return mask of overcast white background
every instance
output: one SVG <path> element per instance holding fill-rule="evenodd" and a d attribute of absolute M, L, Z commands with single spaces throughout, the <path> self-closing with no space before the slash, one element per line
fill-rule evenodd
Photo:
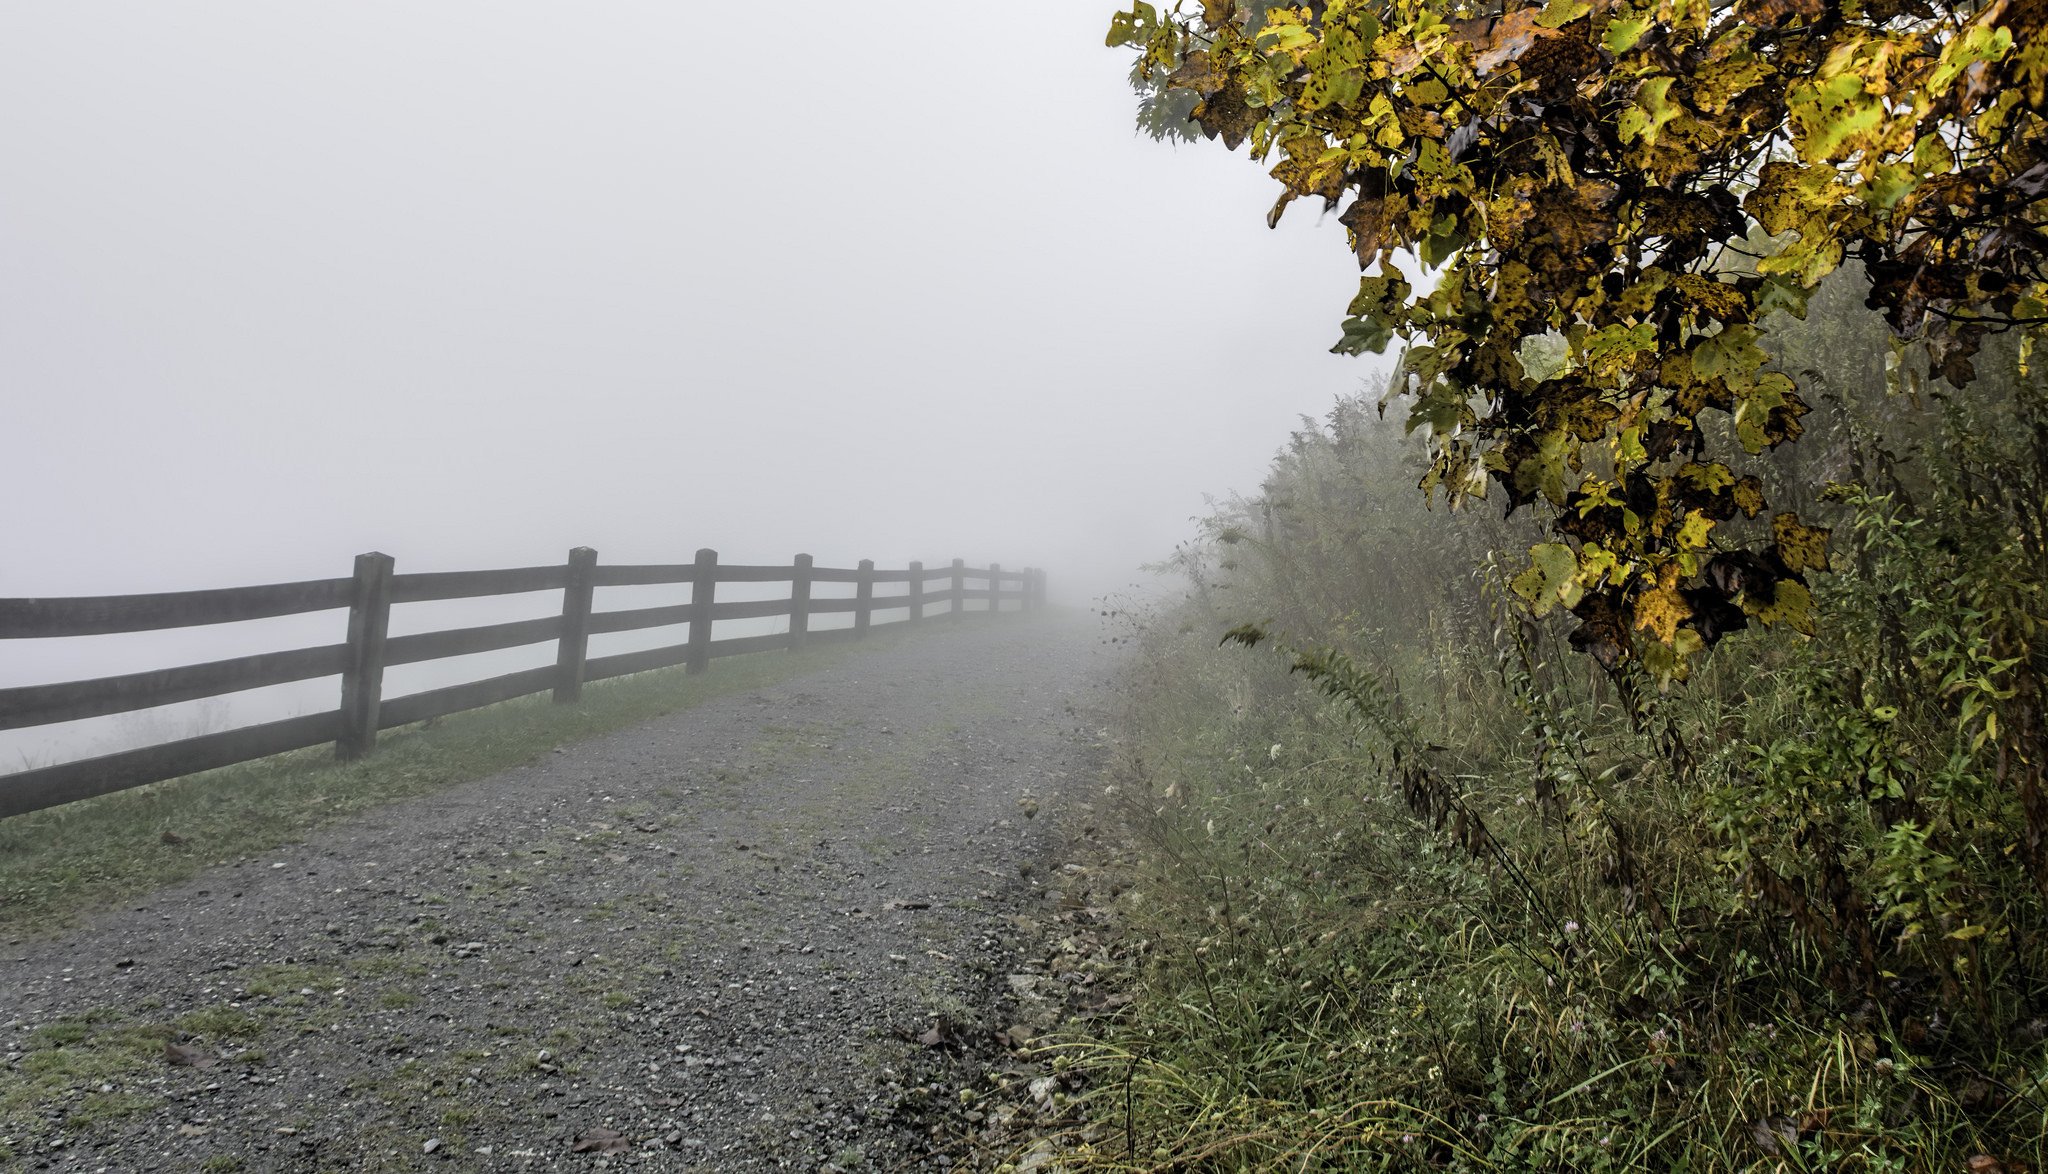
<path fill-rule="evenodd" d="M 1262 223 L 1277 187 L 1258 167 L 1214 144 L 1172 147 L 1133 136 L 1127 53 L 1101 45 L 1113 0 L 1012 4 L 346 3 L 4 2 L 0 3 L 0 379 L 4 388 L 6 517 L 0 595 L 98 594 L 222 586 L 346 574 L 355 552 L 385 550 L 403 571 L 555 562 L 582 543 L 609 561 L 682 561 L 703 545 L 736 562 L 966 560 L 1047 567 L 1057 599 L 1081 604 L 1170 551 L 1208 494 L 1252 486 L 1296 419 L 1357 388 L 1367 365 L 1326 354 L 1357 276 L 1339 228 L 1304 201 L 1277 232 Z M 61 679 L 229 646 L 203 643 L 0 643 L 5 683 Z"/>

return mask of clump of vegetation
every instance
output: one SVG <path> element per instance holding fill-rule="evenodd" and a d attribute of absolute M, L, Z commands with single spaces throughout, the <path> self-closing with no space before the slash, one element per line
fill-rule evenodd
<path fill-rule="evenodd" d="M 1430 456 L 1361 399 L 1298 431 L 1259 493 L 1227 504 L 1171 562 L 1189 586 L 1177 603 L 1120 609 L 1135 638 L 1114 783 L 1145 849 L 1123 915 L 1152 948 L 1123 1019 L 1060 1047 L 1059 1064 L 1089 1088 L 1069 1159 L 1082 1169 L 2048 1169 L 2048 912 L 2036 839 L 2042 674 L 2048 671 L 2048 387 L 2019 372 L 2015 348 L 1986 348 L 1977 384 L 1906 398 L 1859 377 L 1875 322 L 1854 267 L 1819 290 L 1806 323 L 1781 322 L 1777 365 L 1829 372 L 1798 461 L 1757 465 L 1768 491 L 1834 528 L 1832 573 L 1813 576 L 1814 639 L 1734 632 L 1679 685 L 1640 665 L 1604 666 L 1571 647 L 1571 616 L 1534 617 L 1511 585 L 1538 521 L 1471 516 L 1447 526 L 1412 491 Z"/>
<path fill-rule="evenodd" d="M 1402 437 L 1354 402 L 1298 433 L 1259 494 L 1226 507 L 1171 562 L 1192 584 L 1185 602 L 1141 614 L 1118 785 L 1150 850 L 1127 914 L 1154 949 L 1127 1019 L 1062 1054 L 1094 1119 L 1071 1138 L 1077 1166 L 1230 1169 L 2039 1169 L 2048 1158 L 2048 724 L 2048 392 L 2029 360 L 2047 320 L 2048 20 L 2039 4 L 1782 0 L 1647 5 L 1205 1 L 1117 14 L 1108 40 L 1136 48 L 1141 127 L 1248 146 L 1282 186 L 1272 222 L 1297 198 L 1337 213 L 1364 273 L 1334 351 L 1356 354 L 1404 344 L 1379 408 L 1406 407 Z M 1424 515 L 1424 499 L 1468 507 L 1492 493 L 1508 514 L 1446 526 Z"/>

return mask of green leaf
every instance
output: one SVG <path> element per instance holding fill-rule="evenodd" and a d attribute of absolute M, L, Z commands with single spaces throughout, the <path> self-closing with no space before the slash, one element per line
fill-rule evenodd
<path fill-rule="evenodd" d="M 1352 317 L 1343 322 L 1343 335 L 1337 343 L 1330 348 L 1331 353 L 1353 355 L 1369 352 L 1377 354 L 1383 352 L 1393 336 L 1392 330 L 1383 320 L 1376 318 Z"/>
<path fill-rule="evenodd" d="M 1961 73 L 1975 64 L 2000 60 L 2011 49 L 2013 42 L 2011 29 L 1974 24 L 1965 30 L 1963 35 L 1948 42 L 1940 60 L 1925 84 L 1931 94 L 1940 95 L 1946 92 Z"/>
<path fill-rule="evenodd" d="M 1814 83 L 1801 84 L 1790 91 L 1786 105 L 1798 134 L 1800 156 L 1812 164 L 1834 160 L 1856 147 L 1884 122 L 1885 110 L 1879 97 L 1867 92 L 1863 78 L 1853 73 L 1845 73 Z"/>
<path fill-rule="evenodd" d="M 1607 24 L 1602 41 L 1603 47 L 1611 54 L 1619 56 L 1633 48 L 1652 24 L 1651 18 L 1647 16 L 1631 16 L 1612 19 Z"/>
<path fill-rule="evenodd" d="M 1545 615 L 1555 607 L 1561 606 L 1567 609 L 1577 605 L 1584 593 L 1577 580 L 1579 566 L 1577 557 L 1570 546 L 1559 543 L 1539 543 L 1530 548 L 1530 565 L 1510 582 L 1510 589 L 1529 603 L 1536 616 Z"/>
<path fill-rule="evenodd" d="M 1467 242 L 1463 234 L 1453 233 L 1429 235 L 1422 240 L 1419 249 L 1421 258 L 1425 265 L 1431 268 L 1438 267 L 1464 247 Z"/>
<path fill-rule="evenodd" d="M 1668 76 L 1645 78 L 1636 92 L 1634 105 L 1622 111 L 1617 124 L 1618 137 L 1625 144 L 1639 139 L 1646 146 L 1656 143 L 1663 127 L 1684 112 L 1682 106 L 1668 98 L 1668 92 L 1676 79 Z"/>

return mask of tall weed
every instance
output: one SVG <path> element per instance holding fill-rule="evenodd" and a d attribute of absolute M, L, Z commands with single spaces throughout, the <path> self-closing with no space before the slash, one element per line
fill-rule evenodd
<path fill-rule="evenodd" d="M 2037 377 L 2017 376 L 1918 404 L 1860 390 L 1831 404 L 1804 459 L 1831 480 L 1810 507 L 1835 525 L 1834 573 L 1815 581 L 1822 635 L 1804 642 L 1731 634 L 1690 682 L 1662 693 L 1645 677 L 1605 673 L 1569 648 L 1566 630 L 1503 605 L 1497 554 L 1536 540 L 1512 518 L 1442 524 L 1417 501 L 1415 451 L 1360 401 L 1297 433 L 1257 495 L 1226 502 L 1173 561 L 1190 586 L 1178 603 L 1125 610 L 1136 640 L 1114 781 L 1144 852 L 1123 915 L 1152 948 L 1124 1019 L 1062 1045 L 1062 1069 L 1091 1088 L 1069 1160 L 1100 1169 L 2013 1170 L 2048 1168 L 2048 956 L 2043 943 L 2048 846 L 2041 680 L 2048 662 L 2048 407 Z M 1862 313 L 1839 295 L 1806 344 L 1781 362 L 1822 361 Z"/>

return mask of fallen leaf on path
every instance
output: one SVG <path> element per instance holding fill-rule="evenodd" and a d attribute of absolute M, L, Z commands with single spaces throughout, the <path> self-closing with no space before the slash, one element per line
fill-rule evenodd
<path fill-rule="evenodd" d="M 201 1048 L 186 1044 L 166 1041 L 163 1054 L 166 1061 L 173 1066 L 206 1068 L 214 1066 L 218 1062 L 217 1058 Z"/>
<path fill-rule="evenodd" d="M 587 1130 L 576 1137 L 570 1150 L 575 1153 L 597 1153 L 604 1154 L 629 1152 L 631 1148 L 630 1142 L 625 1135 L 607 1128 L 598 1127 Z"/>

